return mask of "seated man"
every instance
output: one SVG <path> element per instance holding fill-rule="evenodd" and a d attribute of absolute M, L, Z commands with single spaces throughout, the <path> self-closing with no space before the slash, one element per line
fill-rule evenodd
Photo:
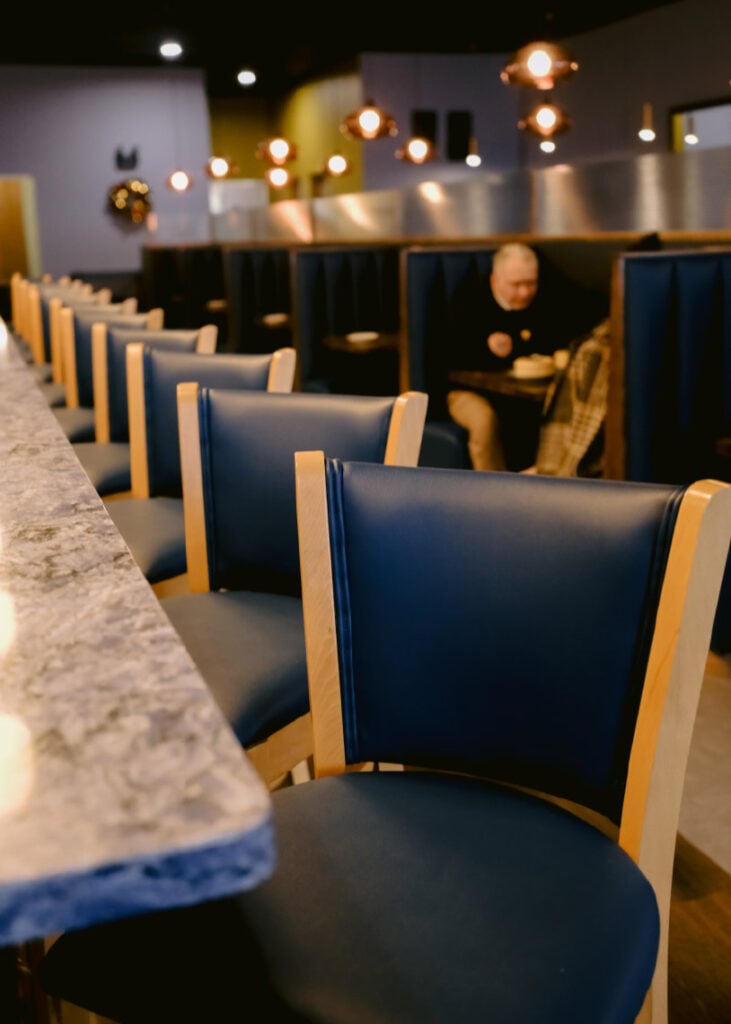
<path fill-rule="evenodd" d="M 455 338 L 450 361 L 453 369 L 486 370 L 510 369 L 516 357 L 537 353 L 549 354 L 567 345 L 573 335 L 570 320 L 570 305 L 563 296 L 554 295 L 540 287 L 538 259 L 534 251 L 523 243 L 507 243 L 496 252 L 493 259 L 489 293 L 485 296 L 477 315 L 476 325 Z M 461 388 L 447 392 L 447 406 L 451 417 L 468 431 L 468 445 L 473 467 L 477 470 L 499 470 L 519 467 L 507 465 L 504 434 L 510 399 L 505 404 L 476 391 Z"/>

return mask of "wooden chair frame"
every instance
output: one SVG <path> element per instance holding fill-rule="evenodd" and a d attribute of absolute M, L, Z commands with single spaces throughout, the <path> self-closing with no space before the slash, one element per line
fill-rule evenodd
<path fill-rule="evenodd" d="M 675 843 L 687 760 L 708 651 L 712 623 L 731 534 L 731 487 L 708 479 L 689 486 L 681 502 L 666 568 L 632 747 L 620 826 L 606 827 L 647 876 L 655 890 L 661 917 L 660 949 L 652 985 L 637 1024 L 666 1024 L 669 914 Z M 302 452 L 295 454 L 298 520 L 307 658 L 316 777 L 354 770 L 345 760 L 324 462 L 323 452 Z"/>

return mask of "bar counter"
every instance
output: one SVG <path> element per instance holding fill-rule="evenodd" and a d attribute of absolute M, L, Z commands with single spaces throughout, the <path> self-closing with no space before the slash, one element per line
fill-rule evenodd
<path fill-rule="evenodd" d="M 0 325 L 0 948 L 145 910 L 190 904 L 251 888 L 273 872 L 275 853 L 269 794 L 235 739 L 149 585 L 135 563 L 38 388 L 14 335 L 3 343 Z"/>

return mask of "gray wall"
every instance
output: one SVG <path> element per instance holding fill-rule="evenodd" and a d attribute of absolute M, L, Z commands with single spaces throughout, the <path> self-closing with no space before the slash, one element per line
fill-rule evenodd
<path fill-rule="evenodd" d="M 581 64 L 576 76 L 553 91 L 573 119 L 573 129 L 559 137 L 555 156 L 541 154 L 535 138 L 517 130 L 517 120 L 539 97 L 538 93 L 504 85 L 498 75 L 508 56 L 364 54 L 361 60 L 363 95 L 383 105 L 401 125 L 399 137 L 363 143 L 365 192 L 378 207 L 396 208 L 399 219 L 408 206 L 430 207 L 429 224 L 440 229 L 465 223 L 474 225 L 513 218 L 529 173 L 573 165 L 586 183 L 577 198 L 592 200 L 591 217 L 581 216 L 581 225 L 638 227 L 682 226 L 690 229 L 728 226 L 729 207 L 727 179 L 711 170 L 695 183 L 704 190 L 712 180 L 713 197 L 687 191 L 685 176 L 673 194 L 692 197 L 679 214 L 664 208 L 675 199 L 662 193 L 666 162 L 661 160 L 661 175 L 647 155 L 668 156 L 670 108 L 729 97 L 730 0 L 683 0 L 566 41 Z M 215 237 L 208 213 L 208 182 L 203 172 L 211 141 L 203 72 L 184 68 L 131 69 L 0 66 L 0 174 L 29 175 L 36 180 L 42 268 L 55 274 L 78 270 L 131 270 L 141 266 L 141 246 L 149 242 L 196 242 Z M 116 147 L 140 147 L 138 174 L 151 185 L 158 228 L 128 228 L 106 213 L 107 189 L 129 174 L 114 167 Z M 393 157 L 408 133 L 410 111 L 416 107 L 438 111 L 441 158 L 417 168 Z M 472 110 L 483 166 L 475 171 L 444 158 L 446 113 L 450 110 Z M 267 237 L 289 237 L 300 204 L 278 202 L 245 218 L 240 239 Z M 551 189 L 538 193 L 548 201 L 549 225 L 559 232 L 577 224 L 577 203 L 564 210 L 561 197 L 574 195 L 564 179 L 548 178 Z M 172 194 L 164 184 L 173 162 L 182 162 L 195 176 L 195 187 L 185 195 Z M 637 139 L 643 101 L 653 103 L 657 141 L 645 145 Z M 458 190 L 442 210 L 439 195 L 410 195 L 430 181 Z M 321 219 L 336 221 L 331 234 L 339 236 L 339 210 L 326 208 Z M 621 204 L 626 194 L 627 210 L 607 207 L 607 201 Z M 581 165 L 595 165 L 597 173 L 584 175 Z M 310 221 L 302 221 L 299 229 L 311 233 Z M 520 186 L 513 196 L 511 181 Z"/>
<path fill-rule="evenodd" d="M 141 245 L 154 240 L 195 240 L 208 238 L 208 180 L 202 171 L 210 154 L 210 128 L 203 73 L 192 69 L 131 69 L 0 66 L 0 174 L 32 176 L 36 183 L 42 269 L 55 275 L 76 271 L 125 271 L 141 267 Z M 132 227 L 107 212 L 107 192 L 115 183 L 136 176 L 149 183 L 158 224 L 155 234 L 146 227 Z M 164 182 L 177 160 L 194 176 L 195 187 L 185 194 L 172 193 Z M 134 171 L 117 169 L 114 155 L 119 146 L 126 152 L 137 146 L 140 161 Z"/>

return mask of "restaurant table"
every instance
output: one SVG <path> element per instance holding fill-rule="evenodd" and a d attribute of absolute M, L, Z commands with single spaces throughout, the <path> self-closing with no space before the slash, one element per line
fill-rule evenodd
<path fill-rule="evenodd" d="M 507 469 L 519 471 L 535 463 L 545 398 L 554 376 L 531 378 L 516 377 L 510 369 L 501 371 L 455 370 L 449 373 L 449 385 L 456 389 L 465 388 L 482 393 L 489 400 L 500 420 L 503 446 Z"/>
<path fill-rule="evenodd" d="M 17 950 L 60 932 L 138 913 L 192 904 L 249 889 L 272 874 L 276 860 L 270 795 L 247 758 L 89 480 L 36 383 L 18 338 L 7 334 L 0 319 L 0 840 L 0 1020 L 5 1024 L 28 1020 L 20 1006 Z"/>
<path fill-rule="evenodd" d="M 450 384 L 465 387 L 483 392 L 487 395 L 503 395 L 509 397 L 543 403 L 553 376 L 537 378 L 523 378 L 515 376 L 512 370 L 491 371 L 469 370 L 456 370 L 449 373 Z"/>

